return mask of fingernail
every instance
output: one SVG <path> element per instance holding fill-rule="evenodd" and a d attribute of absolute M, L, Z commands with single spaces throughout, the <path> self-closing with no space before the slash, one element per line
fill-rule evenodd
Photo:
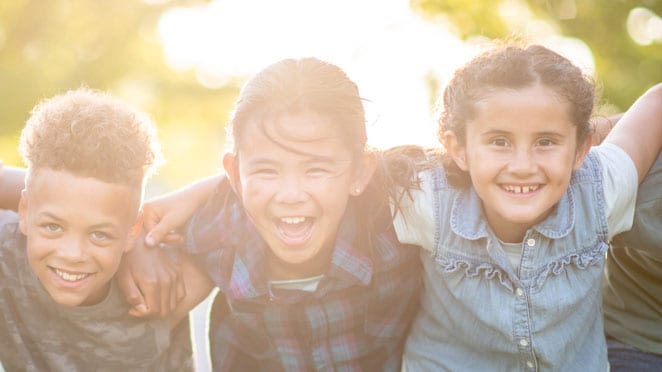
<path fill-rule="evenodd" d="M 139 312 L 143 313 L 147 313 L 148 309 L 146 305 L 144 304 L 140 304 L 136 306 L 136 308 Z"/>
<path fill-rule="evenodd" d="M 147 245 L 152 246 L 154 245 L 154 239 L 150 236 L 152 235 L 148 235 L 147 237 L 146 235 L 145 241 Z"/>

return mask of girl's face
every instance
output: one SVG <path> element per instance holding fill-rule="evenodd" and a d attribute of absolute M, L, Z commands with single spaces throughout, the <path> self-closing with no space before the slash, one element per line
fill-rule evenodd
<path fill-rule="evenodd" d="M 310 111 L 305 111 L 298 113 L 281 115 L 263 123 L 249 122 L 243 130 L 242 141 L 238 146 L 236 155 L 225 155 L 224 166 L 252 221 L 272 251 L 269 257 L 270 275 L 272 279 L 300 278 L 322 274 L 329 263 L 339 225 L 350 196 L 359 194 L 365 189 L 374 169 L 372 158 L 366 155 L 358 159 L 354 156 L 335 125 L 320 115 Z"/>
<path fill-rule="evenodd" d="M 590 146 L 590 138 L 584 143 L 577 143 L 577 128 L 570 121 L 567 102 L 560 99 L 552 90 L 540 85 L 516 90 L 501 89 L 490 94 L 476 104 L 476 117 L 466 123 L 466 142 L 461 144 L 451 131 L 445 134 L 447 148 L 460 168 L 469 172 L 473 186 L 483 203 L 484 212 L 491 227 L 499 238 L 506 242 L 520 242 L 529 228 L 545 219 L 549 215 L 568 187 L 572 171 L 579 168 Z"/>

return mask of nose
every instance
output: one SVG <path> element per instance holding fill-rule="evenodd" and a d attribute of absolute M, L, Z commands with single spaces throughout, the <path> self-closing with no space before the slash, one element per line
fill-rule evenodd
<path fill-rule="evenodd" d="M 67 239 L 63 240 L 57 251 L 58 256 L 69 261 L 74 262 L 79 262 L 84 261 L 85 251 L 85 240 L 84 238 L 72 236 Z"/>
<path fill-rule="evenodd" d="M 515 149 L 512 157 L 509 163 L 509 169 L 512 173 L 520 175 L 527 175 L 535 172 L 537 164 L 534 158 L 531 150 L 527 147 L 522 146 Z"/>
<path fill-rule="evenodd" d="M 309 198 L 306 189 L 305 181 L 299 177 L 293 176 L 287 176 L 282 178 L 278 185 L 278 190 L 276 190 L 276 195 L 275 199 L 277 202 L 291 204 L 303 202 Z"/>

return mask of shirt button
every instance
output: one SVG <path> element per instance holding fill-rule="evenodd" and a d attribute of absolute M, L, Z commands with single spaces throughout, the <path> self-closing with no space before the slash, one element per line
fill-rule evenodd
<path fill-rule="evenodd" d="M 531 361 L 527 361 L 526 364 L 528 368 L 532 369 L 534 367 L 534 363 Z"/>
<path fill-rule="evenodd" d="M 525 292 L 521 289 L 523 288 L 517 288 L 516 291 L 517 296 L 522 296 L 524 293 Z"/>
<path fill-rule="evenodd" d="M 526 243 L 529 247 L 533 247 L 536 243 L 535 239 L 531 238 L 527 239 Z"/>
<path fill-rule="evenodd" d="M 520 345 L 524 347 L 528 346 L 529 343 L 528 342 L 526 339 L 521 339 L 519 342 Z"/>

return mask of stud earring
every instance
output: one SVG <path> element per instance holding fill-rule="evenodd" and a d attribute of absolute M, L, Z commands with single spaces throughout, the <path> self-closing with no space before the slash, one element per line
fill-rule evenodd
<path fill-rule="evenodd" d="M 360 187 L 355 187 L 353 191 L 353 195 L 356 196 L 358 196 L 361 192 L 361 191 Z"/>

